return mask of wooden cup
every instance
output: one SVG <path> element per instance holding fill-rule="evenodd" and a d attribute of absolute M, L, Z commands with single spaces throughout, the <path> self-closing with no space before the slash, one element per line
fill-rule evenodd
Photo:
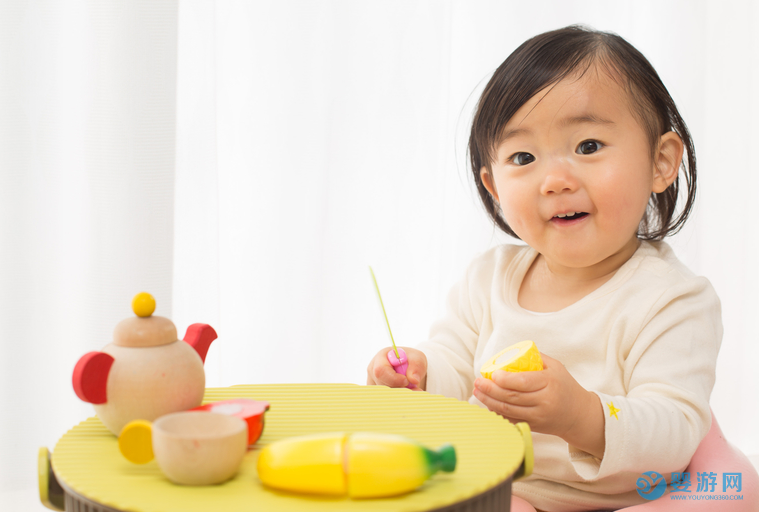
<path fill-rule="evenodd" d="M 165 475 L 173 482 L 186 485 L 205 485 L 221 483 L 231 478 L 235 475 L 246 452 L 248 441 L 247 424 L 240 418 L 217 413 L 196 411 L 185 411 L 166 415 L 159 418 L 152 424 L 152 446 L 156 461 Z"/>

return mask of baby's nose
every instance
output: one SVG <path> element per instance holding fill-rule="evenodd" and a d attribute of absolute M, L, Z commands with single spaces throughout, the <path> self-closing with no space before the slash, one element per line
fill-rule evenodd
<path fill-rule="evenodd" d="M 578 182 L 571 169 L 566 163 L 561 162 L 557 162 L 550 165 L 547 169 L 541 185 L 541 194 L 547 195 L 550 194 L 571 192 L 577 190 L 578 186 Z"/>

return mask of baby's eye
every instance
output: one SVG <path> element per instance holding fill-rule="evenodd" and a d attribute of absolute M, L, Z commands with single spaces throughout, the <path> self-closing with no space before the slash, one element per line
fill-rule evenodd
<path fill-rule="evenodd" d="M 580 143 L 576 151 L 577 153 L 585 155 L 595 153 L 603 147 L 603 144 L 597 141 L 591 140 Z"/>
<path fill-rule="evenodd" d="M 524 152 L 520 152 L 513 155 L 510 159 L 511 162 L 517 165 L 523 166 L 535 161 L 535 157 L 532 154 Z"/>

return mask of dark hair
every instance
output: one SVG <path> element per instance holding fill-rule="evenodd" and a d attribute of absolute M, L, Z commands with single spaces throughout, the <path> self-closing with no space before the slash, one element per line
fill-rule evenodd
<path fill-rule="evenodd" d="M 593 64 L 600 64 L 624 86 L 632 100 L 633 114 L 637 117 L 648 137 L 653 158 L 661 135 L 673 130 L 682 139 L 687 155 L 687 164 L 681 160 L 683 171 L 669 187 L 661 193 L 652 193 L 637 232 L 638 239 L 659 240 L 678 231 L 683 225 L 692 210 L 696 193 L 696 164 L 695 151 L 690 134 L 669 93 L 653 67 L 643 55 L 617 34 L 597 31 L 580 26 L 570 26 L 535 36 L 522 44 L 498 67 L 482 93 L 473 120 L 468 150 L 471 168 L 479 194 L 488 214 L 499 228 L 515 238 L 519 238 L 499 213 L 499 207 L 482 183 L 480 171 L 484 166 L 491 173 L 495 150 L 504 127 L 516 112 L 539 91 L 575 73 L 584 74 Z M 674 217 L 679 192 L 681 174 L 685 176 L 686 201 L 682 213 Z"/>

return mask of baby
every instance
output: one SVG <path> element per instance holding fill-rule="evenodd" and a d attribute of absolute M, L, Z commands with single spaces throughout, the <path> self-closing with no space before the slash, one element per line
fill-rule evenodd
<path fill-rule="evenodd" d="M 572 26 L 533 37 L 514 51 L 495 72 L 480 97 L 468 144 L 472 173 L 487 212 L 500 229 L 528 245 L 501 245 L 477 257 L 448 296 L 446 316 L 433 324 L 428 340 L 406 351 L 409 363 L 407 376 L 395 373 L 382 349 L 368 366 L 368 383 L 402 388 L 410 383 L 429 392 L 457 398 L 485 407 L 513 422 L 526 421 L 533 432 L 535 463 L 533 475 L 513 484 L 512 510 L 558 511 L 614 509 L 646 502 L 635 489 L 642 472 L 656 471 L 666 476 L 684 469 L 711 425 L 709 401 L 722 334 L 720 302 L 709 281 L 690 272 L 662 239 L 680 230 L 692 210 L 696 187 L 695 153 L 688 129 L 656 71 L 641 53 L 617 35 Z M 509 345 L 528 339 L 536 343 L 544 360 L 544 371 L 517 373 L 496 371 L 490 380 L 478 376 L 482 364 Z"/>

